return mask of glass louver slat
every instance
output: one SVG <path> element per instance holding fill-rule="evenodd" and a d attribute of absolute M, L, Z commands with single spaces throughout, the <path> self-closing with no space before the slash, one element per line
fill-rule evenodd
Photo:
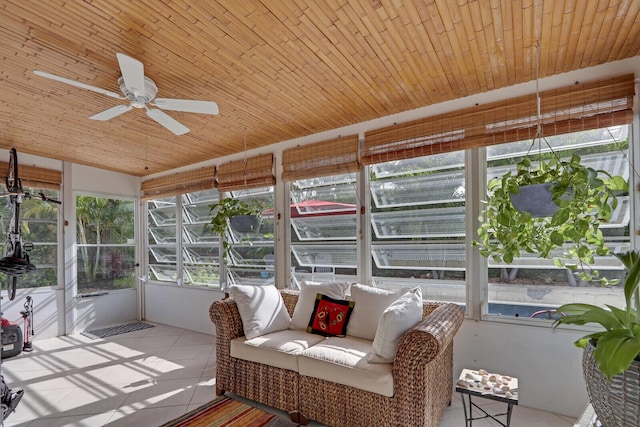
<path fill-rule="evenodd" d="M 299 240 L 303 241 L 322 240 L 356 240 L 356 218 L 355 214 L 349 214 L 345 215 L 331 215 L 303 218 L 305 217 L 291 218 L 291 225 Z"/>
<path fill-rule="evenodd" d="M 629 126 L 623 125 L 621 126 L 614 126 L 607 128 L 595 129 L 572 133 L 569 138 L 564 134 L 544 137 L 545 141 L 540 140 L 540 146 L 536 143 L 534 147 L 531 140 L 527 140 L 505 144 L 491 145 L 487 147 L 487 160 L 491 161 L 499 159 L 525 156 L 532 151 L 546 153 L 552 150 L 560 153 L 564 150 L 573 150 L 587 147 L 598 146 L 627 140 Z"/>
<path fill-rule="evenodd" d="M 356 268 L 356 243 L 352 244 L 330 245 L 315 245 L 293 244 L 291 245 L 292 252 L 299 265 L 305 267 L 335 267 Z"/>
<path fill-rule="evenodd" d="M 537 254 L 521 253 L 520 257 L 515 258 L 511 264 L 501 263 L 496 263 L 493 259 L 489 258 L 489 268 L 518 268 L 541 269 L 557 269 L 566 267 L 556 267 L 552 259 L 547 259 L 539 258 Z M 621 270 L 623 267 L 620 261 L 615 256 L 594 256 L 594 263 L 589 267 L 600 270 Z M 620 253 L 628 251 L 630 247 L 629 242 L 614 242 L 606 244 L 611 253 Z M 561 257 L 563 250 L 552 251 L 551 255 L 555 257 Z"/>
<path fill-rule="evenodd" d="M 148 249 L 156 263 L 175 263 L 177 260 L 176 247 L 164 247 L 152 246 Z"/>
<path fill-rule="evenodd" d="M 208 245 L 206 246 L 190 246 L 192 245 L 184 247 L 183 252 L 183 261 L 188 264 L 201 264 L 218 265 L 218 259 L 219 253 L 217 245 L 213 246 Z"/>
<path fill-rule="evenodd" d="M 151 275 L 150 280 L 154 281 L 175 282 L 177 279 L 177 270 L 174 266 L 166 265 L 162 265 L 150 264 L 149 268 Z"/>
<path fill-rule="evenodd" d="M 450 244 L 446 243 L 404 244 L 376 244 L 372 246 L 372 254 L 377 267 L 383 269 L 433 270 L 444 269 L 461 271 L 465 269 L 465 247 L 463 242 Z"/>
<path fill-rule="evenodd" d="M 370 165 L 376 178 L 381 179 L 402 175 L 450 169 L 458 169 L 464 167 L 464 151 L 455 151 L 449 153 L 439 154 L 423 157 L 418 157 L 409 159 L 405 159 L 400 162 L 388 162 Z"/>
<path fill-rule="evenodd" d="M 199 204 L 203 204 L 207 207 L 209 203 L 210 204 L 216 203 L 218 199 L 218 195 L 217 191 L 210 189 L 207 190 L 188 193 L 182 195 L 183 205 Z"/>
<path fill-rule="evenodd" d="M 189 225 L 185 225 L 183 229 L 184 231 L 183 235 L 186 243 L 209 243 L 216 244 L 219 240 L 219 235 L 213 232 L 202 224 L 193 224 Z"/>
<path fill-rule="evenodd" d="M 234 230 L 230 227 L 227 227 L 227 230 L 230 242 L 234 244 L 253 243 L 264 243 L 273 246 L 274 223 L 273 218 L 268 218 L 265 217 L 261 218 L 259 228 L 257 233 L 241 233 Z"/>
<path fill-rule="evenodd" d="M 339 186 L 347 184 L 352 186 L 355 181 L 355 174 L 340 174 L 338 175 L 334 175 L 318 177 L 317 178 L 301 179 L 294 181 L 294 185 L 292 186 L 292 190 L 312 189 L 314 192 L 316 188 L 323 186 Z"/>
<path fill-rule="evenodd" d="M 463 237 L 465 234 L 465 206 L 448 208 L 420 209 L 411 210 L 382 212 L 372 213 L 371 218 L 373 227 L 376 237 L 380 239 L 418 237 L 436 238 L 447 237 Z"/>
<path fill-rule="evenodd" d="M 150 244 L 152 239 L 154 244 L 161 244 L 176 243 L 176 231 L 175 227 L 150 227 L 149 230 Z"/>
<path fill-rule="evenodd" d="M 626 179 L 629 177 L 629 163 L 624 153 L 618 152 L 606 153 L 587 155 L 581 157 L 581 163 L 588 167 L 598 170 L 604 170 L 613 175 L 619 175 Z M 496 177 L 500 177 L 509 171 L 515 174 L 515 164 L 513 165 L 505 165 L 488 168 L 487 173 L 488 180 Z M 532 162 L 532 167 L 536 166 L 539 162 L 536 161 Z"/>
<path fill-rule="evenodd" d="M 238 266 L 260 268 L 264 268 L 269 267 L 272 271 L 273 269 L 273 245 L 271 241 L 265 241 L 262 245 L 251 242 L 244 242 L 240 244 L 234 244 L 229 252 L 232 259 L 232 266 Z"/>
<path fill-rule="evenodd" d="M 171 206 L 158 208 L 149 209 L 149 215 L 156 226 L 164 226 L 175 225 L 177 221 L 176 218 L 176 211 L 175 206 Z"/>
<path fill-rule="evenodd" d="M 370 185 L 373 199 L 378 209 L 400 206 L 410 206 L 430 204 L 437 204 L 464 201 L 464 171 L 452 171 L 448 172 L 376 181 L 371 181 Z"/>
<path fill-rule="evenodd" d="M 193 204 L 189 205 L 183 205 L 183 223 L 188 224 L 203 224 L 210 223 L 211 217 L 209 206 L 206 204 Z"/>
<path fill-rule="evenodd" d="M 310 191 L 305 190 L 293 189 L 291 191 L 291 198 L 293 202 L 297 204 L 309 199 L 311 198 L 328 202 L 345 203 L 349 203 L 354 200 L 356 200 L 355 187 L 355 183 L 349 183 L 333 186 L 320 186 Z M 302 215 L 310 213 L 317 213 L 317 210 L 310 210 L 307 208 L 300 208 L 300 214 Z"/>
<path fill-rule="evenodd" d="M 183 267 L 186 284 L 200 286 L 210 286 L 219 282 L 219 272 L 217 267 L 196 265 L 186 265 Z"/>

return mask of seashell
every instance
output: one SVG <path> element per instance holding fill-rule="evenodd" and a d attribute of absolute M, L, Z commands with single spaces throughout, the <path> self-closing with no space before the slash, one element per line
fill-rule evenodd
<path fill-rule="evenodd" d="M 506 391 L 505 392 L 510 390 L 510 387 L 508 385 L 504 385 L 501 387 L 502 391 Z"/>
<path fill-rule="evenodd" d="M 481 383 L 483 384 L 487 384 L 488 380 L 488 378 L 485 374 L 483 377 L 482 375 Z"/>
<path fill-rule="evenodd" d="M 465 376 L 466 379 L 470 379 L 474 381 L 480 381 L 481 379 L 481 377 L 477 375 L 471 373 L 467 373 Z"/>
<path fill-rule="evenodd" d="M 504 376 L 503 379 L 507 381 L 511 381 L 512 377 L 508 376 Z"/>
<path fill-rule="evenodd" d="M 490 391 L 491 389 L 491 387 L 489 386 L 484 386 L 484 389 Z"/>
<path fill-rule="evenodd" d="M 488 372 L 486 370 L 482 369 L 481 369 L 477 372 L 481 375 L 488 375 Z"/>
<path fill-rule="evenodd" d="M 496 380 L 496 375 L 491 375 L 489 378 L 490 381 L 495 382 Z"/>
<path fill-rule="evenodd" d="M 510 398 L 514 395 L 510 392 L 508 390 L 505 394 L 505 397 Z"/>
<path fill-rule="evenodd" d="M 493 393 L 496 394 L 504 394 L 504 392 L 501 388 L 497 387 L 494 387 L 493 389 Z"/>
<path fill-rule="evenodd" d="M 467 387 L 468 384 L 467 383 L 464 379 L 459 379 L 456 383 L 458 386 Z"/>

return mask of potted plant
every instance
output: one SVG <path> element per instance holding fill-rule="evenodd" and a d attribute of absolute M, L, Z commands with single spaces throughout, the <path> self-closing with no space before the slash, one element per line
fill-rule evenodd
<path fill-rule="evenodd" d="M 608 251 L 600 225 L 610 219 L 612 211 L 617 205 L 616 192 L 627 190 L 627 184 L 623 177 L 610 175 L 606 171 L 593 169 L 582 164 L 580 156 L 574 154 L 570 160 L 563 161 L 554 156 L 550 160 L 541 160 L 536 167 L 532 167 L 531 160 L 525 157 L 517 165 L 515 173 L 508 172 L 501 177 L 491 179 L 488 184 L 489 195 L 481 217 L 482 223 L 478 230 L 478 240 L 473 242 L 483 256 L 490 257 L 495 261 L 510 264 L 523 252 L 536 253 L 543 258 L 554 258 L 557 266 L 577 270 L 581 267 L 579 275 L 582 280 L 591 280 L 598 276 L 598 272 L 589 269 L 596 255 L 607 255 Z M 548 214 L 537 215 L 516 209 L 513 200 L 526 186 L 543 184 L 550 192 L 550 200 L 556 206 Z M 560 258 L 554 250 L 565 247 L 565 251 Z"/>
<path fill-rule="evenodd" d="M 553 327 L 563 324 L 573 324 L 577 325 L 596 324 L 602 326 L 605 330 L 585 335 L 573 344 L 584 349 L 583 358 L 583 369 L 589 398 L 599 419 L 605 426 L 617 426 L 640 425 L 640 355 L 640 302 L 638 285 L 640 281 L 640 251 L 630 251 L 616 256 L 621 260 L 627 272 L 624 284 L 625 308 L 610 306 L 604 308 L 588 304 L 573 303 L 560 306 L 557 310 L 565 315 L 554 321 Z"/>
<path fill-rule="evenodd" d="M 212 232 L 217 233 L 224 236 L 228 224 L 236 231 L 242 233 L 254 233 L 258 231 L 260 224 L 260 216 L 261 210 L 259 206 L 245 201 L 230 197 L 220 199 L 217 203 L 209 205 L 212 216 L 209 226 Z M 223 259 L 226 259 L 229 243 L 223 238 Z"/>

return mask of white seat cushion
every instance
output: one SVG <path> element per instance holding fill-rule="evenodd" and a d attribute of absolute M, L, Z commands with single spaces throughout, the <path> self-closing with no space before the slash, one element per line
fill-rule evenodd
<path fill-rule="evenodd" d="M 301 330 L 287 330 L 266 334 L 255 338 L 249 339 L 242 337 L 232 340 L 230 351 L 231 356 L 240 359 L 265 364 L 271 366 L 294 371 L 298 371 L 298 365 L 297 356 L 313 345 L 325 339 L 321 336 L 307 333 Z"/>
<path fill-rule="evenodd" d="M 300 375 L 321 379 L 349 386 L 389 397 L 393 397 L 394 391 L 392 372 L 392 364 L 370 364 L 366 359 L 367 354 L 372 350 L 372 341 L 349 337 L 330 337 L 302 352 L 298 359 L 298 366 Z"/>

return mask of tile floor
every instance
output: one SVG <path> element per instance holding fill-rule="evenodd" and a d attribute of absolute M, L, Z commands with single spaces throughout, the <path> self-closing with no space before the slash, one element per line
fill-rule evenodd
<path fill-rule="evenodd" d="M 24 388 L 25 394 L 16 411 L 4 421 L 4 426 L 36 427 L 73 426 L 117 426 L 156 427 L 215 398 L 215 355 L 212 336 L 163 325 L 157 325 L 153 328 L 128 333 L 104 339 L 90 339 L 79 334 L 34 341 L 34 351 L 5 360 L 1 369 L 10 388 Z M 513 427 L 571 427 L 575 421 L 566 417 L 516 406 L 512 418 Z M 460 397 L 456 393 L 440 427 L 458 427 L 464 425 L 464 416 Z M 487 420 L 473 422 L 474 427 L 494 426 L 498 424 Z M 499 403 L 488 401 L 488 405 L 494 406 Z"/>

